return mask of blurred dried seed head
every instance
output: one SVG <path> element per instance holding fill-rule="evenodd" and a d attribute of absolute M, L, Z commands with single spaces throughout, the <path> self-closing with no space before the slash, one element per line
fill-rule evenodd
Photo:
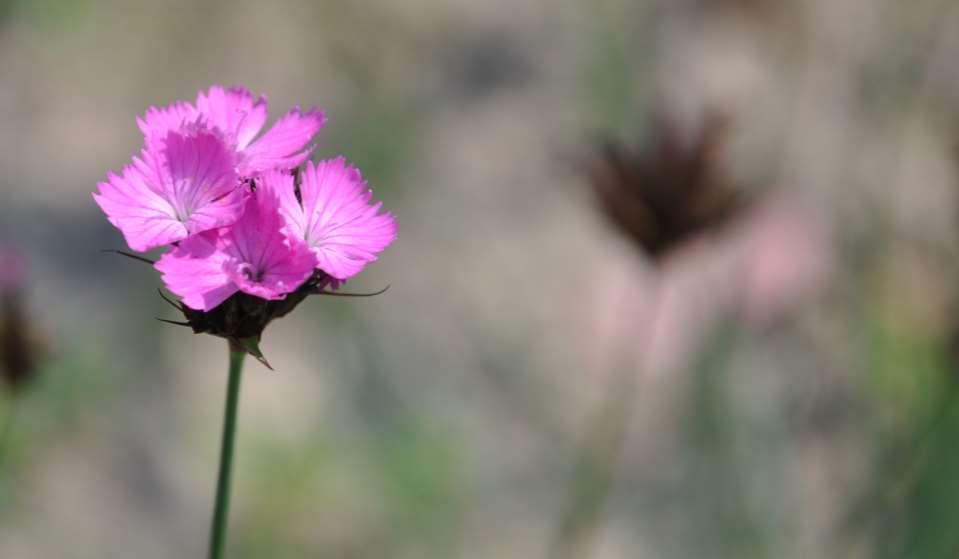
<path fill-rule="evenodd" d="M 718 163 L 718 155 L 727 136 L 729 120 L 714 113 L 704 118 L 697 132 L 687 141 L 683 138 L 677 125 L 661 116 L 657 118 L 647 146 L 638 150 L 608 141 L 587 165 L 589 181 L 607 217 L 633 240 L 651 259 L 658 260 L 689 239 L 702 232 L 719 226 L 745 205 L 739 196 L 730 186 Z"/>
<path fill-rule="evenodd" d="M 18 251 L 0 246 L 0 376 L 10 391 L 17 392 L 26 386 L 38 371 L 43 352 L 38 338 L 33 331 L 24 300 L 25 268 L 23 256 Z"/>

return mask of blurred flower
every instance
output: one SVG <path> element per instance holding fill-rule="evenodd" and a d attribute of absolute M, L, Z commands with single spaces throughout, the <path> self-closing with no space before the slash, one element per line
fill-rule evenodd
<path fill-rule="evenodd" d="M 743 205 L 718 167 L 717 156 L 726 135 L 728 122 L 720 116 L 712 115 L 704 119 L 698 131 L 690 141 L 684 141 L 677 126 L 664 117 L 658 117 L 648 149 L 631 150 L 615 143 L 606 143 L 602 152 L 590 161 L 587 169 L 589 181 L 607 217 L 633 240 L 651 258 L 658 260 L 698 233 L 716 227 L 724 222 Z"/>
<path fill-rule="evenodd" d="M 754 327 L 766 327 L 785 317 L 815 294 L 830 271 L 832 259 L 827 230 L 822 217 L 806 203 L 786 193 L 772 193 L 754 202 L 726 227 L 684 245 L 655 271 L 655 277 L 638 283 L 634 278 L 640 271 L 633 267 L 623 271 L 633 279 L 611 279 L 629 288 L 619 288 L 619 295 L 601 298 L 603 315 L 619 316 L 626 337 L 642 331 L 647 336 L 645 344 L 636 344 L 636 358 L 648 371 L 663 372 L 683 368 L 703 337 L 721 317 L 736 314 Z M 621 316 L 623 309 L 632 309 L 634 316 Z"/>
<path fill-rule="evenodd" d="M 734 285 L 738 285 L 742 298 L 740 302 L 744 317 L 755 324 L 767 324 L 782 316 L 817 290 L 829 271 L 831 258 L 825 223 L 821 216 L 805 204 L 782 193 L 767 196 L 747 212 L 726 238 L 733 256 L 732 260 L 740 269 L 734 273 Z"/>
<path fill-rule="evenodd" d="M 311 151 L 304 148 L 323 123 L 322 113 L 315 109 L 303 114 L 294 108 L 258 140 L 254 140 L 266 118 L 266 98 L 255 99 L 247 90 L 214 86 L 198 95 L 196 107 L 181 100 L 161 109 L 151 108 L 139 122 L 146 146 L 119 177 L 111 173 L 93 197 L 135 251 L 170 245 L 172 249 L 154 263 L 168 289 L 182 299 L 173 305 L 184 314 L 194 331 L 213 334 L 237 342 L 262 360 L 256 345 L 264 328 L 272 320 L 286 314 L 309 295 L 340 287 L 341 282 L 357 274 L 397 237 L 394 216 L 380 211 L 358 170 L 341 157 L 298 168 Z"/>
<path fill-rule="evenodd" d="M 25 264 L 23 256 L 20 252 L 11 248 L 0 246 L 0 294 L 4 294 L 17 291 L 22 287 L 25 282 Z"/>
<path fill-rule="evenodd" d="M 684 141 L 679 129 L 666 116 L 658 116 L 645 149 L 630 150 L 612 143 L 587 168 L 588 178 L 606 216 L 656 264 L 651 281 L 635 281 L 641 272 L 635 265 L 614 274 L 609 281 L 616 287 L 597 304 L 602 322 L 621 323 L 626 338 L 644 332 L 638 359 L 646 370 L 661 371 L 677 368 L 719 316 L 734 313 L 757 325 L 767 324 L 782 316 L 815 290 L 828 270 L 830 259 L 824 221 L 808 205 L 781 191 L 745 196 L 735 189 L 719 165 L 718 156 L 728 129 L 727 120 L 715 114 L 707 114 L 689 140 Z"/>
<path fill-rule="evenodd" d="M 37 372 L 42 353 L 38 339 L 34 332 L 25 308 L 23 287 L 26 277 L 24 258 L 20 252 L 12 248 L 0 246 L 0 375 L 10 390 L 16 392 L 25 387 Z"/>

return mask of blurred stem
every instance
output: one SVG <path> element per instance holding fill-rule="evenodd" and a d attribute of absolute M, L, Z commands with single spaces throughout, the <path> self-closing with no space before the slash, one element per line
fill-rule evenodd
<path fill-rule="evenodd" d="M 615 484 L 620 458 L 626 445 L 628 432 L 635 406 L 638 388 L 643 375 L 647 372 L 644 367 L 635 367 L 635 345 L 628 345 L 622 349 L 622 359 L 609 386 L 609 392 L 598 414 L 590 424 L 583 442 L 576 456 L 570 481 L 568 501 L 563 509 L 557 532 L 551 545 L 548 557 L 555 559 L 566 559 L 589 556 L 588 547 L 602 518 L 604 509 Z M 652 345 L 661 312 L 663 296 L 659 277 L 650 290 L 652 304 L 641 341 L 648 350 Z"/>
<path fill-rule="evenodd" d="M 638 372 L 625 366 L 611 385 L 609 395 L 598 416 L 588 430 L 586 438 L 576 457 L 571 478 L 568 501 L 563 511 L 558 530 L 549 555 L 552 559 L 569 559 L 589 556 L 588 547 L 603 515 L 603 510 L 612 490 L 616 468 L 625 445 L 638 382 Z"/>
<path fill-rule="evenodd" d="M 225 547 L 226 531 L 230 502 L 230 493 L 236 429 L 242 366 L 246 352 L 243 348 L 231 341 L 229 347 L 229 374 L 222 437 L 219 469 L 214 514 L 211 529 L 209 559 L 222 559 Z"/>
<path fill-rule="evenodd" d="M 7 487 L 10 483 L 10 472 L 13 468 L 10 466 L 14 434 L 14 426 L 16 419 L 19 398 L 12 397 L 7 400 L 7 405 L 6 416 L 0 429 L 0 505 L 5 500 Z"/>

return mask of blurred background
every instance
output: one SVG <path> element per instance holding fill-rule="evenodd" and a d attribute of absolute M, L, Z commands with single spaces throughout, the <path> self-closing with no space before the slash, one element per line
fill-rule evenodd
<path fill-rule="evenodd" d="M 292 2 L 221 1 L 2 0 L 0 6 L 0 350 L 6 382 L 0 400 L 0 558 L 203 557 L 206 549 L 226 379 L 227 343 L 153 320 L 178 316 L 155 293 L 161 282 L 151 267 L 100 250 L 127 248 L 90 198 L 99 180 L 122 167 L 142 144 L 135 117 L 218 82 L 268 94 L 273 119 L 293 105 L 322 106 L 329 116 L 314 157 L 348 156 L 401 225 L 397 242 L 345 290 L 389 292 L 371 299 L 314 298 L 266 331 L 262 345 L 277 373 L 249 360 L 244 381 L 228 555 L 237 558 L 457 558 L 954 557 L 959 553 L 959 325 L 956 314 L 959 114 L 959 4 L 948 0 L 752 0 Z"/>

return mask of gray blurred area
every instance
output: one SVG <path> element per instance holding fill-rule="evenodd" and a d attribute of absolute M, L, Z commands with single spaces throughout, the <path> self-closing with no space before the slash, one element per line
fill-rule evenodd
<path fill-rule="evenodd" d="M 227 365 L 226 342 L 153 320 L 178 316 L 156 295 L 161 279 L 148 265 L 100 251 L 127 247 L 91 199 L 96 183 L 125 164 L 143 143 L 134 119 L 150 106 L 191 99 L 210 84 L 239 85 L 269 96 L 272 120 L 294 105 L 323 107 L 328 115 L 314 157 L 347 156 L 399 222 L 399 239 L 343 290 L 389 292 L 370 299 L 313 298 L 267 330 L 261 347 L 278 372 L 248 361 L 244 379 L 228 553 L 231 558 L 458 558 L 955 557 L 959 551 L 959 379 L 952 342 L 956 321 L 959 106 L 959 4 L 949 0 L 746 0 L 402 2 L 123 2 L 112 0 L 0 0 L 0 244 L 18 248 L 28 260 L 27 307 L 47 357 L 27 392 L 0 400 L 0 423 L 10 428 L 0 448 L 0 558 L 204 557 L 212 504 Z M 714 111 L 730 122 L 719 164 L 745 195 L 786 200 L 755 224 L 744 217 L 719 235 L 688 243 L 663 263 L 647 259 L 603 214 L 590 189 L 586 163 L 606 140 L 641 149 L 656 142 L 654 121 L 667 117 L 682 138 L 693 138 Z M 609 453 L 590 454 L 608 431 L 617 433 Z"/>

